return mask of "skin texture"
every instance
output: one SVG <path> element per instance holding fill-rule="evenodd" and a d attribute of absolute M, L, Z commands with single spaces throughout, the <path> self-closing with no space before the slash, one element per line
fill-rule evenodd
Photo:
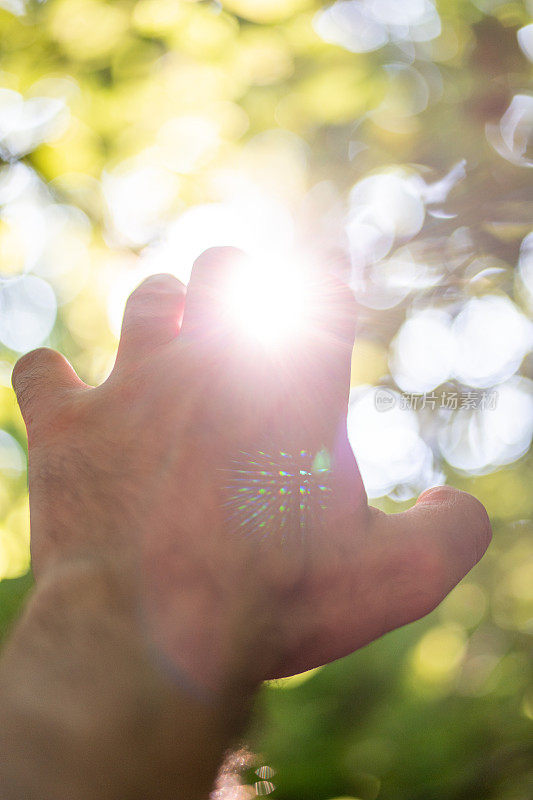
<path fill-rule="evenodd" d="M 158 665 L 140 633 L 134 587 L 128 575 L 101 561 L 74 561 L 41 579 L 2 656 L 0 671 L 0 795 L 5 800 L 166 800 L 206 798 L 226 749 L 239 732 L 246 717 L 248 694 L 219 697 L 216 702 L 205 703 L 180 688 L 172 676 Z"/>
<path fill-rule="evenodd" d="M 405 513 L 387 516 L 370 507 L 345 432 L 355 312 L 351 293 L 332 278 L 318 278 L 312 283 L 303 335 L 271 351 L 239 330 L 224 301 L 228 286 L 245 267 L 237 251 L 224 248 L 205 252 L 195 264 L 188 289 L 170 275 L 152 276 L 128 299 L 116 364 L 108 380 L 96 389 L 82 384 L 62 355 L 44 348 L 24 356 L 15 367 L 13 382 L 28 431 L 33 566 L 38 585 L 60 586 L 65 569 L 102 569 L 128 588 L 129 624 L 144 647 L 183 690 L 205 699 L 247 696 L 262 679 L 296 673 L 341 657 L 390 630 L 429 613 L 480 558 L 491 540 L 490 524 L 483 506 L 470 495 L 444 486 L 428 491 Z M 278 513 L 258 536 L 253 524 L 238 525 L 227 507 L 228 474 L 259 451 L 267 452 L 276 467 L 279 452 L 294 453 L 328 453 L 327 502 L 305 525 L 280 529 Z"/>

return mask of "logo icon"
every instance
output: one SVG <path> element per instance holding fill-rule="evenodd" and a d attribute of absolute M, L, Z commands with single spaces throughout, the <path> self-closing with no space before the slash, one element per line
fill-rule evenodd
<path fill-rule="evenodd" d="M 385 412 L 392 409 L 396 403 L 396 396 L 392 391 L 386 388 L 378 388 L 375 392 L 374 401 L 375 407 L 378 412 Z"/>

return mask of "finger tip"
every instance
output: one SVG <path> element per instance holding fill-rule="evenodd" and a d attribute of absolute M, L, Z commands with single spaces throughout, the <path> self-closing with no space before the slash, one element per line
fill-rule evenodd
<path fill-rule="evenodd" d="M 139 285 L 135 291 L 146 289 L 155 290 L 172 293 L 181 293 L 185 291 L 185 286 L 176 276 L 170 273 L 155 273 L 145 278 Z"/>
<path fill-rule="evenodd" d="M 492 527 L 489 516 L 485 507 L 475 496 L 469 493 L 447 485 L 441 485 L 426 489 L 417 499 L 416 506 L 430 505 L 455 514 L 463 524 L 472 531 L 476 543 L 477 561 L 481 557 L 488 547 L 492 538 Z"/>
<path fill-rule="evenodd" d="M 58 352 L 51 348 L 43 346 L 28 352 L 20 356 L 13 368 L 11 378 L 12 386 L 16 392 L 22 380 L 47 371 L 51 373 L 55 369 L 63 366 L 67 364 L 66 359 Z"/>
<path fill-rule="evenodd" d="M 193 270 L 215 268 L 222 264 L 226 264 L 233 261 L 240 261 L 246 256 L 243 250 L 233 246 L 216 246 L 205 250 L 194 260 Z"/>

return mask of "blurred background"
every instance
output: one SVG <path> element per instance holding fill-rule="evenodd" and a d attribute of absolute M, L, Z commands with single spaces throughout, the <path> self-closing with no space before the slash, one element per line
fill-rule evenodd
<path fill-rule="evenodd" d="M 10 373 L 18 355 L 45 343 L 62 351 L 88 383 L 102 382 L 112 366 L 124 300 L 135 285 L 151 272 L 168 271 L 187 281 L 194 258 L 207 246 L 233 244 L 275 263 L 302 262 L 335 270 L 350 283 L 359 305 L 358 337 L 353 356 L 349 433 L 371 501 L 390 512 L 405 509 L 425 487 L 444 481 L 474 493 L 488 508 L 496 535 L 488 554 L 432 615 L 333 665 L 263 687 L 250 737 L 253 753 L 234 756 L 243 778 L 224 777 L 218 800 L 269 795 L 287 800 L 531 800 L 533 796 L 533 693 L 531 645 L 533 593 L 532 460 L 529 450 L 533 431 L 533 181 L 533 0 L 338 0 L 329 6 L 312 0 L 47 0 L 0 0 L 0 628 L 4 634 L 30 585 L 25 433 L 10 387 Z"/>

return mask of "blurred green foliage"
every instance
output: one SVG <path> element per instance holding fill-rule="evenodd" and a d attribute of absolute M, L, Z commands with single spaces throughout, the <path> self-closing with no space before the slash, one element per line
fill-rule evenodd
<path fill-rule="evenodd" d="M 109 371 L 117 341 L 117 315 L 127 293 L 146 272 L 173 269 L 184 280 L 198 244 L 185 221 L 170 244 L 166 232 L 193 207 L 232 203 L 240 194 L 257 204 L 269 196 L 291 216 L 297 243 L 334 264 L 352 284 L 361 308 L 359 338 L 354 352 L 352 384 L 406 389 L 391 357 L 396 334 L 411 312 L 430 307 L 457 314 L 471 298 L 508 297 L 522 320 L 533 308 L 533 269 L 525 242 L 532 221 L 532 2 L 494 0 L 381 1 L 367 19 L 336 16 L 316 0 L 115 0 L 50 0 L 42 2 L 0 0 L 0 298 L 0 478 L 0 634 L 4 634 L 30 586 L 24 429 L 9 386 L 9 372 L 19 353 L 44 341 L 64 351 L 84 379 L 97 384 Z M 511 448 L 468 463 L 455 446 L 439 444 L 438 425 L 482 451 L 491 429 L 455 425 L 455 416 L 420 415 L 421 434 L 444 478 L 484 501 L 494 524 L 495 539 L 485 559 L 433 614 L 343 660 L 309 674 L 264 686 L 249 739 L 256 755 L 235 798 L 267 793 L 285 800 L 530 800 L 533 796 L 533 690 L 531 660 L 533 577 L 531 434 L 521 432 L 525 447 L 513 447 L 513 430 L 497 434 Z M 370 254 L 358 245 L 369 219 L 357 217 L 356 244 L 347 238 L 348 191 L 359 181 L 385 170 L 417 183 L 424 224 L 400 213 L 384 254 Z M 524 427 L 531 403 L 531 347 L 526 341 L 511 369 L 473 387 L 493 387 L 520 378 Z M 465 159 L 467 174 L 432 201 L 426 191 Z M 414 493 L 403 488 L 375 501 L 391 512 L 405 507 Z M 376 264 L 390 268 L 394 258 L 415 264 L 411 279 L 394 272 L 376 273 Z M 460 380 L 450 374 L 445 387 L 471 389 L 465 373 Z M 200 245 L 222 243 L 200 227 Z M 350 13 L 359 13 L 364 0 L 352 0 Z M 371 234 L 386 235 L 372 217 Z"/>

